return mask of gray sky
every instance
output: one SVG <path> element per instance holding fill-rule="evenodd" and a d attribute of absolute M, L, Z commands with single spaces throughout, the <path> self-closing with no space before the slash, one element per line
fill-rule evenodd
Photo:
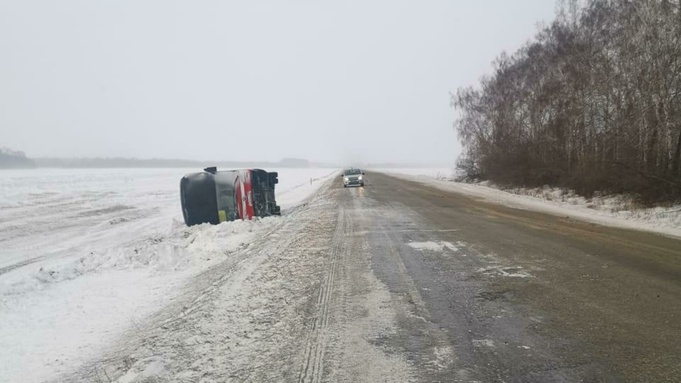
<path fill-rule="evenodd" d="M 460 149 L 451 125 L 456 114 L 449 106 L 449 92 L 474 83 L 491 69 L 491 62 L 502 50 L 513 52 L 535 34 L 538 22 L 551 22 L 555 9 L 553 0 L 385 1 L 99 1 L 38 1 L 0 0 L 0 145 L 24 151 L 30 156 L 86 157 L 109 156 L 233 160 L 276 160 L 289 156 L 329 162 L 382 161 L 452 163 Z"/>

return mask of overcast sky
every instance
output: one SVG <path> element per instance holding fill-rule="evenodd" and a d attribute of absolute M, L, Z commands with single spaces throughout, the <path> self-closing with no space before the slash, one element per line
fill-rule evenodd
<path fill-rule="evenodd" d="M 0 0 L 0 146 L 25 151 L 29 156 L 174 158 L 228 160 L 278 160 L 284 156 L 339 163 L 370 161 L 453 163 L 460 149 L 452 125 L 456 113 L 449 106 L 449 94 L 461 86 L 474 85 L 482 75 L 490 72 L 493 59 L 503 51 L 513 52 L 536 33 L 538 22 L 551 22 L 555 9 L 553 0 L 345 1 L 93 1 L 47 1 Z"/>

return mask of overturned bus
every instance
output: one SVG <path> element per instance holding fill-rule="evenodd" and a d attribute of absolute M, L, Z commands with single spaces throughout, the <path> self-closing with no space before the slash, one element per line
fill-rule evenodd
<path fill-rule="evenodd" d="M 225 221 L 252 219 L 254 217 L 264 217 L 276 215 L 280 215 L 280 207 L 276 205 L 275 194 L 275 186 L 278 182 L 278 172 L 267 172 L 261 169 L 246 169 L 222 171 L 217 171 L 217 167 L 208 167 L 203 172 L 187 174 L 180 181 L 180 191 L 181 205 L 185 223 L 189 226 L 204 223 L 218 224 Z"/>

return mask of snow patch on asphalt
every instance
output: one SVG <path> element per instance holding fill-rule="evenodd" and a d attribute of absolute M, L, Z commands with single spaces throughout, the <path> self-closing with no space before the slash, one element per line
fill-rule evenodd
<path fill-rule="evenodd" d="M 339 343 L 344 345 L 343 349 L 348 350 L 344 355 L 346 364 L 342 369 L 336 369 L 329 379 L 333 382 L 335 376 L 343 377 L 337 381 L 351 381 L 352 377 L 362 376 L 362 380 L 369 382 L 392 381 L 408 382 L 413 380 L 411 371 L 405 358 L 397 353 L 392 353 L 388 347 L 382 346 L 375 346 L 384 339 L 388 339 L 396 335 L 397 329 L 395 314 L 391 309 L 391 299 L 389 290 L 371 273 L 365 276 L 371 290 L 360 303 L 367 316 L 358 318 L 351 322 L 343 329 L 330 329 L 339 333 L 343 336 Z M 371 368 L 365 369 L 368 364 Z"/>
<path fill-rule="evenodd" d="M 454 253 L 457 253 L 462 256 L 467 256 L 460 251 L 463 244 L 459 243 L 455 245 L 450 242 L 444 241 L 435 242 L 431 241 L 425 242 L 409 242 L 408 245 L 413 248 L 420 251 L 443 252 L 445 248 Z"/>
<path fill-rule="evenodd" d="M 483 347 L 494 348 L 495 346 L 495 344 L 493 340 L 487 339 L 481 339 L 477 340 L 472 340 L 473 345 L 476 347 Z"/>
<path fill-rule="evenodd" d="M 408 243 L 409 246 L 415 249 L 420 251 L 425 250 L 438 252 L 436 251 L 442 251 L 444 247 L 442 243 L 434 242 L 428 241 L 430 242 L 412 242 Z"/>
<path fill-rule="evenodd" d="M 442 346 L 434 348 L 434 352 L 435 360 L 431 363 L 439 370 L 441 370 L 449 367 L 454 361 L 454 349 L 450 346 Z"/>
<path fill-rule="evenodd" d="M 524 271 L 522 267 L 518 266 L 512 266 L 508 267 L 500 266 L 494 265 L 496 266 L 492 266 L 478 269 L 477 272 L 490 276 L 496 276 L 518 278 L 528 278 L 532 277 L 532 275 Z"/>

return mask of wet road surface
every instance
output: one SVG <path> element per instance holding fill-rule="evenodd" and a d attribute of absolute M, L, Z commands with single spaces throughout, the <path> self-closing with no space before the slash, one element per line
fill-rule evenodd
<path fill-rule="evenodd" d="M 369 173 L 366 187 L 344 189 L 339 181 L 331 192 L 351 229 L 345 240 L 366 242 L 372 273 L 387 287 L 398 330 L 373 341 L 381 349 L 405 356 L 418 381 L 549 382 L 679 382 L 681 375 L 681 241 L 653 234 L 604 227 L 560 217 L 509 208 L 376 173 Z"/>

